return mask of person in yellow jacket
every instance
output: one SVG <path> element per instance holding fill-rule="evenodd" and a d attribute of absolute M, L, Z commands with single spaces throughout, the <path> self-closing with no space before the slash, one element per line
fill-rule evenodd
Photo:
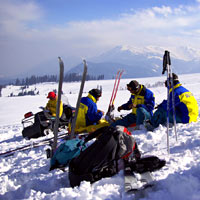
<path fill-rule="evenodd" d="M 47 104 L 46 105 L 46 109 L 50 111 L 50 113 L 54 118 L 56 115 L 56 109 L 57 101 L 57 97 L 55 93 L 56 92 L 49 92 L 47 97 L 49 100 Z M 61 117 L 63 112 L 63 104 L 61 100 L 60 104 L 60 108 L 59 117 Z"/>
<path fill-rule="evenodd" d="M 97 89 L 94 89 L 90 90 L 87 97 L 82 97 L 81 100 L 76 123 L 75 132 L 77 133 L 88 132 L 92 132 L 100 128 L 105 126 L 109 126 L 109 124 L 106 120 L 102 119 L 101 119 L 104 114 L 104 112 L 98 109 L 97 108 L 97 102 L 101 96 L 102 94 L 101 90 Z"/>
<path fill-rule="evenodd" d="M 180 84 L 178 77 L 174 72 L 172 76 L 174 92 L 175 107 L 175 111 L 176 123 L 182 123 L 186 124 L 187 123 L 196 122 L 198 117 L 199 112 L 197 111 L 199 110 L 197 101 L 193 95 L 193 94 Z M 163 102 L 157 106 L 157 109 L 154 113 L 150 121 L 146 122 L 145 125 L 147 129 L 151 131 L 155 128 L 159 126 L 159 124 L 161 124 L 165 125 L 167 121 L 167 100 L 163 100 Z M 169 122 L 173 124 L 173 117 L 172 96 L 172 88 L 171 84 L 169 85 L 170 89 L 169 108 Z M 167 81 L 165 81 L 165 85 L 167 88 Z"/>
<path fill-rule="evenodd" d="M 110 125 L 114 127 L 118 125 L 119 125 L 127 127 L 131 126 L 132 124 L 136 124 L 136 129 L 139 129 L 139 127 L 145 120 L 150 119 L 153 114 L 152 110 L 153 111 L 155 103 L 155 98 L 153 92 L 145 87 L 144 85 L 140 84 L 135 80 L 132 80 L 131 82 L 127 84 L 127 90 L 131 93 L 131 97 L 129 98 L 128 102 L 118 107 L 118 111 L 125 110 L 132 110 L 133 111 L 121 119 L 117 120 Z"/>

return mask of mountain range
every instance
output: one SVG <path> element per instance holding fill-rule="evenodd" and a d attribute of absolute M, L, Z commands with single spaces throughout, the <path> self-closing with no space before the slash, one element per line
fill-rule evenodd
<path fill-rule="evenodd" d="M 165 49 L 159 47 L 134 48 L 126 46 L 118 46 L 108 51 L 97 57 L 92 58 L 87 62 L 88 66 L 88 74 L 93 75 L 99 75 L 104 74 L 105 79 L 111 79 L 116 73 L 118 69 L 123 69 L 125 72 L 123 76 L 125 78 L 132 78 L 147 77 L 160 76 L 162 72 L 163 58 L 164 53 Z M 182 46 L 181 50 L 177 51 L 171 55 L 171 63 L 172 71 L 179 74 L 194 73 L 200 73 L 200 52 L 191 48 L 183 48 Z M 83 69 L 83 64 L 80 64 L 70 69 L 67 73 L 81 73 Z"/>
<path fill-rule="evenodd" d="M 166 49 L 162 47 L 150 46 L 138 48 L 138 47 L 127 46 L 117 46 L 110 50 L 101 54 L 101 55 L 87 59 L 86 59 L 88 67 L 88 74 L 95 76 L 104 75 L 104 79 L 112 79 L 115 75 L 118 69 L 123 69 L 124 71 L 123 78 L 132 78 L 147 77 L 160 76 L 162 72 L 163 59 L 164 51 L 169 50 L 170 51 L 172 71 L 178 74 L 196 73 L 200 73 L 200 50 L 189 47 L 182 47 Z M 43 63 L 39 66 L 38 66 L 19 76 L 18 78 L 24 78 L 33 75 L 39 76 L 46 75 L 58 74 L 58 68 L 54 66 L 58 66 L 58 59 L 50 60 L 49 62 Z M 65 69 L 65 73 L 82 73 L 83 69 L 83 63 L 81 63 L 81 59 L 73 57 L 71 61 L 69 56 L 67 59 L 63 58 L 65 64 L 69 70 Z M 6 81 L 0 78 L 0 84 L 2 81 Z M 77 65 L 74 63 L 79 63 Z"/>

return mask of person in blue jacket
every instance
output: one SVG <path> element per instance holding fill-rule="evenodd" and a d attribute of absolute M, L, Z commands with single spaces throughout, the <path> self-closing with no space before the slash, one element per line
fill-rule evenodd
<path fill-rule="evenodd" d="M 174 93 L 175 107 L 175 111 L 176 123 L 187 123 L 196 122 L 198 117 L 198 104 L 193 94 L 180 84 L 178 77 L 175 73 L 172 74 Z M 161 124 L 166 125 L 167 121 L 167 100 L 163 100 L 163 102 L 157 106 L 157 110 L 154 112 L 153 116 L 150 121 L 145 122 L 145 125 L 148 130 L 152 130 L 157 127 Z M 173 117 L 172 96 L 172 87 L 170 83 L 169 88 L 170 88 L 169 105 L 169 122 L 173 124 Z M 165 86 L 167 87 L 167 79 L 165 82 Z"/>
<path fill-rule="evenodd" d="M 79 109 L 76 123 L 75 132 L 84 132 L 82 131 L 90 132 L 95 129 L 101 127 L 101 126 L 94 127 L 98 124 L 102 122 L 101 119 L 104 114 L 104 112 L 98 109 L 97 108 L 97 102 L 101 96 L 102 95 L 102 91 L 98 89 L 93 89 L 91 90 L 90 90 L 87 97 L 82 97 L 81 100 Z"/>
<path fill-rule="evenodd" d="M 131 125 L 136 123 L 136 128 L 134 129 L 139 129 L 139 125 L 143 124 L 143 121 L 151 118 L 153 111 L 155 103 L 155 98 L 153 92 L 148 89 L 143 85 L 139 84 L 136 80 L 132 80 L 128 85 L 127 83 L 127 89 L 131 94 L 131 96 L 128 102 L 118 107 L 118 111 L 124 110 L 128 110 L 132 109 L 132 112 L 121 119 L 117 120 L 110 125 L 116 127 L 114 126 L 121 125 L 127 127 Z"/>

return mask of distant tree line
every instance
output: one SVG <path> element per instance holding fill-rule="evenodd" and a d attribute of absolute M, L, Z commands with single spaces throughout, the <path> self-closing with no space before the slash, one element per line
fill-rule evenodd
<path fill-rule="evenodd" d="M 63 81 L 66 82 L 70 82 L 81 81 L 82 79 L 82 74 L 74 73 L 68 73 L 70 74 L 65 74 Z M 86 76 L 86 80 L 104 80 L 104 75 L 95 76 L 87 74 L 89 75 Z"/>
<path fill-rule="evenodd" d="M 55 75 L 50 75 L 52 76 L 47 75 L 41 76 L 36 76 L 32 75 L 32 76 L 28 78 L 28 77 L 24 79 L 21 79 L 21 80 L 17 78 L 14 85 L 18 86 L 25 85 L 31 85 L 39 83 L 48 82 L 57 82 L 57 76 Z"/>
<path fill-rule="evenodd" d="M 157 81 L 157 82 L 153 84 L 150 84 L 148 83 L 144 85 L 148 88 L 164 87 L 162 86 L 164 86 L 164 82 L 162 81 Z"/>
<path fill-rule="evenodd" d="M 18 86 L 27 85 L 31 85 L 39 83 L 48 82 L 57 82 L 58 80 L 58 79 L 57 75 L 50 75 L 38 76 L 32 75 L 32 76 L 28 78 L 22 79 L 21 80 L 17 78 L 14 84 L 14 85 Z M 66 82 L 72 82 L 81 81 L 82 77 L 82 74 L 74 73 L 68 73 L 70 74 L 65 74 L 64 78 L 63 76 L 63 81 Z M 96 76 L 90 75 L 88 74 L 86 78 L 86 80 L 104 80 L 104 75 L 100 75 Z"/>

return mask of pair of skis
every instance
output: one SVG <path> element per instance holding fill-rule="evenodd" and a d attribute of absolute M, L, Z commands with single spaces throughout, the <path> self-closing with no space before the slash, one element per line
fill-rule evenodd
<path fill-rule="evenodd" d="M 130 166 L 126 166 L 125 162 L 124 164 L 124 191 L 126 195 L 130 195 L 134 194 L 136 196 L 142 196 L 147 188 L 150 188 L 154 186 L 154 180 L 152 176 L 150 171 L 149 171 L 142 173 L 136 173 L 131 170 Z"/>
<path fill-rule="evenodd" d="M 37 142 L 35 142 L 19 147 L 18 147 L 14 149 L 9 150 L 5 152 L 0 153 L 0 158 L 1 156 L 4 157 L 8 157 L 14 155 L 15 152 L 24 151 L 28 150 L 42 146 L 48 145 L 53 142 L 54 138 L 55 137 L 50 137 L 52 138 L 46 138 L 48 139 L 41 140 Z M 57 138 L 58 139 L 62 139 L 66 137 L 67 137 L 66 133 L 62 133 L 64 134 L 60 134 Z"/>
<path fill-rule="evenodd" d="M 60 74 L 58 90 L 58 98 L 56 110 L 56 121 L 54 129 L 54 141 L 51 156 L 55 152 L 57 145 L 57 136 L 58 130 L 59 118 L 60 100 L 62 88 L 63 78 L 64 68 L 64 64 L 60 57 L 59 58 Z M 74 136 L 75 127 L 78 114 L 79 106 L 80 108 L 80 103 L 83 91 L 86 78 L 87 74 L 87 65 L 85 60 L 83 60 L 84 66 L 83 74 L 78 97 L 75 111 L 75 115 L 72 120 L 72 123 L 70 137 L 69 139 L 72 139 Z"/>
<path fill-rule="evenodd" d="M 110 123 L 112 123 L 114 120 L 114 103 L 117 93 L 119 85 L 122 75 L 124 71 L 125 70 L 118 70 L 116 75 L 113 89 L 110 101 L 109 103 L 108 110 L 106 114 L 106 120 Z"/>
<path fill-rule="evenodd" d="M 175 107 L 175 102 L 174 91 L 173 80 L 171 66 L 170 53 L 169 51 L 165 51 L 163 59 L 163 69 L 162 73 L 163 75 L 166 71 L 167 73 L 167 145 L 168 153 L 170 153 L 169 140 L 169 123 L 170 105 L 170 86 L 171 84 L 172 92 L 172 108 L 173 116 L 174 130 L 176 138 L 176 142 L 177 140 L 176 122 Z"/>

